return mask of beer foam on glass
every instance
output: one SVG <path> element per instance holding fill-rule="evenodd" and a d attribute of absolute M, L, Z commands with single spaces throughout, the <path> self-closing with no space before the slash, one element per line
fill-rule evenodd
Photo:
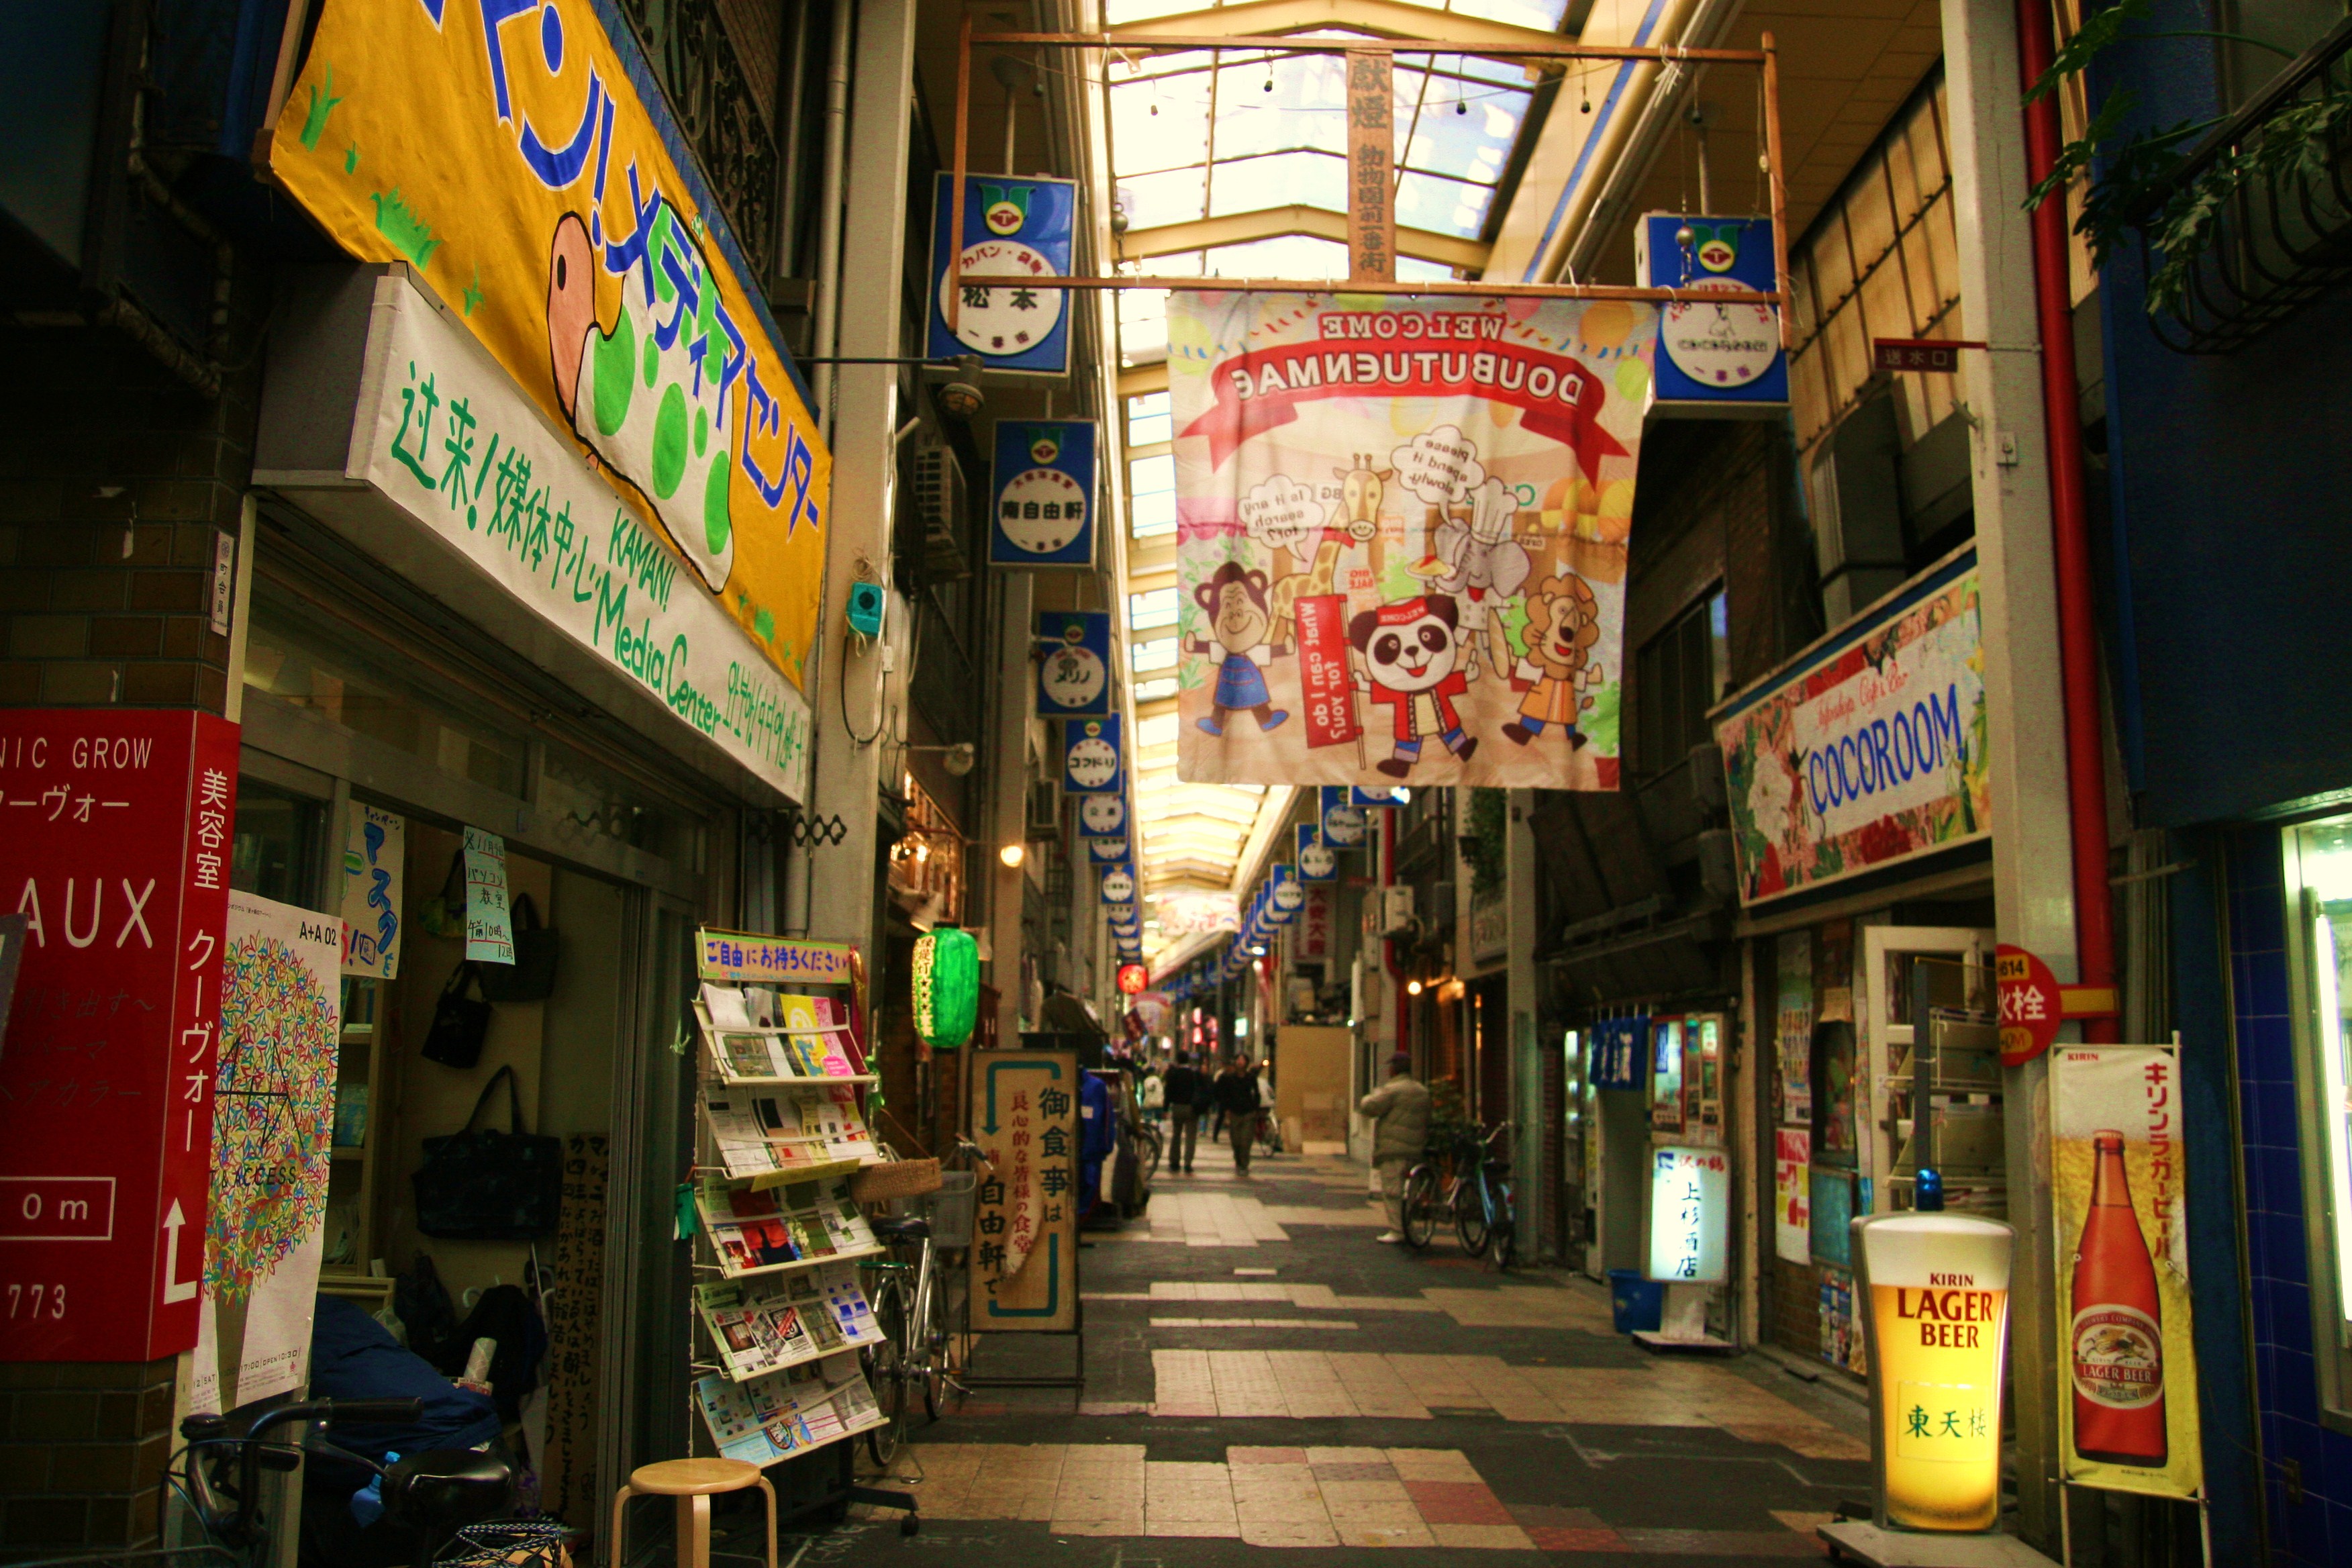
<path fill-rule="evenodd" d="M 1916 1531 L 1985 1531 L 1998 1525 L 2003 1355 L 2005 1348 L 2013 1232 L 2008 1225 L 1956 1213 L 1885 1214 L 1853 1222 L 1853 1254 L 1869 1304 L 1865 1321 L 1881 1524 Z"/>

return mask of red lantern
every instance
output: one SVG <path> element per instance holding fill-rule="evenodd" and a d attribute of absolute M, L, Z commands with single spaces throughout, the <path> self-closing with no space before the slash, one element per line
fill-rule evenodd
<path fill-rule="evenodd" d="M 1118 967 L 1116 979 L 1118 988 L 1123 994 L 1135 995 L 1145 990 L 1149 984 L 1149 973 L 1145 965 L 1138 963 L 1129 963 Z"/>

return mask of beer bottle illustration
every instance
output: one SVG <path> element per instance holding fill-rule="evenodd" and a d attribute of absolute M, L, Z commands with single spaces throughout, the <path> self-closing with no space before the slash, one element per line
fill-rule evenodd
<path fill-rule="evenodd" d="M 2119 1131 L 2099 1130 L 2093 1136 L 2095 1167 L 2093 1193 L 2074 1260 L 2072 1344 L 2074 1446 L 2085 1459 L 2147 1468 L 2163 1467 L 2168 1458 L 2160 1301 L 2155 1270 L 2134 1208 Z"/>

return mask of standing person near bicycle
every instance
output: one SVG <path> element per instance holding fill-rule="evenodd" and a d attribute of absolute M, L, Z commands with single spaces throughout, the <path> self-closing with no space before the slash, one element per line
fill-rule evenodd
<path fill-rule="evenodd" d="M 1386 1082 L 1360 1101 L 1360 1113 L 1376 1120 L 1373 1159 L 1380 1179 L 1390 1228 L 1376 1238 L 1381 1244 L 1398 1245 L 1405 1240 L 1402 1198 L 1406 1170 L 1423 1153 L 1431 1117 L 1432 1097 L 1428 1088 L 1412 1076 L 1410 1053 L 1397 1050 L 1390 1059 L 1390 1076 Z"/>
<path fill-rule="evenodd" d="M 1248 1057 L 1236 1056 L 1216 1080 L 1216 1103 L 1223 1113 L 1237 1175 L 1248 1177 L 1251 1153 L 1257 1133 L 1261 1105 L 1257 1081 Z"/>
<path fill-rule="evenodd" d="M 1206 1078 L 1194 1066 L 1191 1052 L 1181 1054 L 1164 1077 L 1162 1092 L 1170 1131 L 1163 1158 L 1167 1171 L 1189 1174 L 1192 1169 L 1200 1113 L 1199 1103 L 1206 1085 Z"/>

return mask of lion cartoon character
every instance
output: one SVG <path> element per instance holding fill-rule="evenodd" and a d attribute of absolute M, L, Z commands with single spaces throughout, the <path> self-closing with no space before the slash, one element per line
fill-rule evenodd
<path fill-rule="evenodd" d="M 1564 572 L 1538 583 L 1526 596 L 1527 623 L 1522 636 L 1526 655 L 1518 663 L 1511 685 L 1522 696 L 1518 719 L 1503 726 L 1502 732 L 1518 745 L 1525 746 L 1551 724 L 1564 729 L 1571 752 L 1583 747 L 1588 738 L 1578 728 L 1577 720 L 1595 700 L 1584 691 L 1602 682 L 1601 664 L 1587 658 L 1599 637 L 1599 607 L 1591 588 L 1575 574 Z"/>

